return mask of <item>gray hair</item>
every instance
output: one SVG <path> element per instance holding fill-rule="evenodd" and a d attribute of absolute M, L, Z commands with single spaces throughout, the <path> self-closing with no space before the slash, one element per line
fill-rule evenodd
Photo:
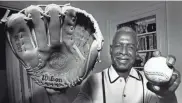
<path fill-rule="evenodd" d="M 116 35 L 122 32 L 125 33 L 131 33 L 136 36 L 137 42 L 137 48 L 138 46 L 138 37 L 136 32 L 132 27 L 126 26 L 124 26 L 116 30 L 116 32 L 113 38 L 112 43 L 112 45 L 116 37 Z"/>
<path fill-rule="evenodd" d="M 115 32 L 131 32 L 136 34 L 135 30 L 131 27 L 127 26 L 124 26 L 120 28 Z"/>

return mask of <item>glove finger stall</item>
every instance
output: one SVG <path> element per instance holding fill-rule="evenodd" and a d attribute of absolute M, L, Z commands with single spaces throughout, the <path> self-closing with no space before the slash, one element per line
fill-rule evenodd
<path fill-rule="evenodd" d="M 50 17 L 50 20 L 48 22 L 48 31 L 49 29 L 48 35 L 51 37 L 49 38 L 50 44 L 51 46 L 55 46 L 60 45 L 61 42 L 62 44 L 62 32 L 61 28 L 63 23 L 63 15 L 61 11 L 62 11 L 60 7 L 58 5 L 54 4 L 49 4 L 51 5 L 47 5 L 45 9 L 46 16 L 47 15 L 51 16 Z"/>
<path fill-rule="evenodd" d="M 48 49 L 48 45 L 46 44 L 48 44 L 47 35 L 46 29 L 46 25 L 43 19 L 41 18 L 43 11 L 40 7 L 33 5 L 30 6 L 25 9 L 25 15 L 29 18 L 31 18 L 32 22 L 32 24 L 30 24 L 30 27 L 33 27 L 29 29 L 32 29 L 32 34 L 33 34 L 35 38 L 34 38 L 39 50 L 42 51 L 44 51 Z"/>
<path fill-rule="evenodd" d="M 29 62 L 31 62 L 36 65 L 37 63 L 37 54 L 35 49 L 35 45 L 32 38 L 30 29 L 29 28 L 26 21 L 24 19 L 25 17 L 26 16 L 20 13 L 16 13 L 18 14 L 14 14 L 9 17 L 8 20 L 6 27 L 7 29 L 7 34 L 10 45 L 11 47 L 12 45 L 12 48 L 17 57 L 21 60 L 19 61 L 23 61 L 24 66 L 26 66 L 30 65 Z"/>

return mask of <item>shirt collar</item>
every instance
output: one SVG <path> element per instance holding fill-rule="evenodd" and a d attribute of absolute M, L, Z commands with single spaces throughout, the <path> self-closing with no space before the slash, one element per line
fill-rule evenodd
<path fill-rule="evenodd" d="M 116 80 L 120 78 L 120 77 L 116 71 L 113 67 L 112 64 L 108 70 L 108 75 L 110 83 L 114 83 Z M 135 69 L 133 68 L 132 68 L 129 74 L 129 77 L 135 78 L 137 80 L 141 80 L 140 76 L 139 75 Z"/>

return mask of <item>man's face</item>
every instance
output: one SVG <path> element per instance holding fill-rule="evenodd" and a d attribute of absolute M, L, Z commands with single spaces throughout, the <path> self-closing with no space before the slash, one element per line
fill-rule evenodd
<path fill-rule="evenodd" d="M 113 41 L 113 43 L 110 48 L 110 51 L 112 62 L 113 65 L 116 70 L 116 71 L 121 72 L 125 72 L 131 69 L 131 68 L 135 61 L 136 56 L 137 44 L 136 35 L 132 33 L 120 32 L 118 32 L 115 37 Z"/>

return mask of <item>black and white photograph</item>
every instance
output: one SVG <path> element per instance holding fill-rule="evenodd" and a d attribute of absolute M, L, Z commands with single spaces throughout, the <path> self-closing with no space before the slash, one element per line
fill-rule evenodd
<path fill-rule="evenodd" d="M 0 30 L 1 34 L 0 41 L 0 60 L 1 64 L 0 71 L 0 103 L 182 103 L 182 87 L 181 83 L 182 63 L 182 1 L 170 1 L 166 0 L 160 1 L 97 1 L 84 1 L 70 0 L 56 1 L 52 0 L 20 1 L 6 1 L 2 0 L 0 3 Z"/>

